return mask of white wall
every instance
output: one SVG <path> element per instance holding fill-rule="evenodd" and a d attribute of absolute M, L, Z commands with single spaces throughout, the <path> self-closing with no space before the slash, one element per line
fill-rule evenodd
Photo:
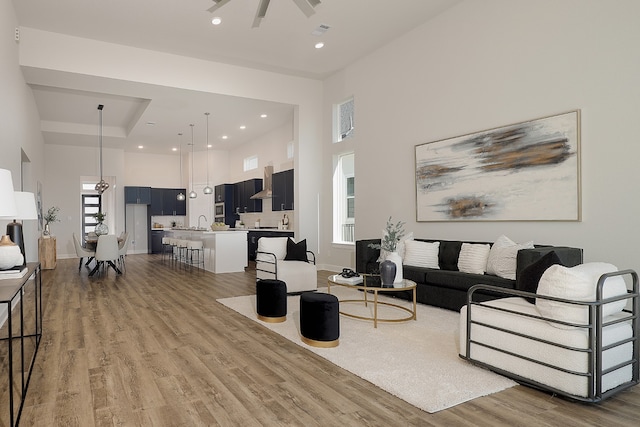
<path fill-rule="evenodd" d="M 31 91 L 26 84 L 18 65 L 19 45 L 13 38 L 14 30 L 18 24 L 11 2 L 0 2 L 0 33 L 4 35 L 0 39 L 0 91 L 2 98 L 0 105 L 0 168 L 10 170 L 15 190 L 37 193 L 37 181 L 42 182 L 44 178 L 43 167 L 43 139 L 39 129 L 39 117 Z M 38 261 L 37 241 L 39 234 L 37 221 L 24 221 L 23 228 L 27 261 Z M 8 221 L 0 221 L 0 234 L 4 234 Z M 22 155 L 23 151 L 26 161 L 21 174 Z"/>
<path fill-rule="evenodd" d="M 83 147 L 56 145 L 47 144 L 45 148 L 46 159 L 45 170 L 45 180 L 43 184 L 44 206 L 45 211 L 52 206 L 60 207 L 59 217 L 60 221 L 51 225 L 52 234 L 56 236 L 58 258 L 76 257 L 75 249 L 73 244 L 72 233 L 80 234 L 82 221 L 81 212 L 81 176 L 99 176 L 99 150 L 95 147 Z M 116 178 L 105 194 L 112 198 L 111 208 L 102 208 L 107 215 L 107 221 L 110 233 L 119 234 L 125 229 L 124 217 L 124 182 L 125 170 L 124 151 L 120 149 L 103 148 L 103 175 Z"/>
<path fill-rule="evenodd" d="M 492 241 L 503 233 L 515 240 L 582 247 L 585 251 L 585 261 L 609 261 L 622 268 L 640 269 L 635 245 L 640 236 L 636 164 L 640 154 L 640 123 L 636 117 L 640 108 L 640 57 L 638 53 L 640 2 L 629 0 L 606 2 L 598 0 L 544 0 L 540 1 L 487 0 L 463 2 L 431 21 L 348 67 L 325 82 L 324 166 L 329 165 L 336 150 L 330 143 L 330 106 L 352 95 L 355 99 L 357 136 L 354 140 L 356 155 L 356 239 L 378 237 L 387 217 L 407 221 L 407 229 L 419 237 Z M 419 144 L 572 110 L 582 109 L 582 222 L 415 222 L 414 146 Z M 347 266 L 353 259 L 331 246 L 329 233 L 323 233 L 323 247 L 334 252 L 327 257 L 328 263 Z M 325 166 L 323 178 L 324 189 L 331 185 L 331 170 Z M 330 210 L 323 209 L 323 224 L 331 220 Z M 324 204 L 331 203 L 329 193 L 324 191 Z"/>

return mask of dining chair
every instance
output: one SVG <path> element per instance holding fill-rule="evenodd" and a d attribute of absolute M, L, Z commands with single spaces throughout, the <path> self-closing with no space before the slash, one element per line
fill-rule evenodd
<path fill-rule="evenodd" d="M 118 264 L 123 270 L 126 269 L 125 260 L 125 256 L 127 252 L 130 242 L 130 234 L 127 232 L 123 232 L 119 239 Z"/>
<path fill-rule="evenodd" d="M 95 252 L 91 250 L 84 248 L 80 243 L 75 233 L 72 233 L 73 237 L 75 250 L 78 257 L 80 258 L 79 263 L 78 270 L 80 270 L 83 262 L 83 258 L 87 258 L 87 265 L 95 256 Z"/>
<path fill-rule="evenodd" d="M 122 274 L 121 270 L 115 264 L 119 257 L 119 250 L 117 236 L 113 235 L 100 235 L 98 238 L 97 246 L 95 254 L 96 265 L 89 275 L 93 276 L 98 270 L 102 266 L 106 263 L 108 269 L 109 265 L 118 274 Z"/>

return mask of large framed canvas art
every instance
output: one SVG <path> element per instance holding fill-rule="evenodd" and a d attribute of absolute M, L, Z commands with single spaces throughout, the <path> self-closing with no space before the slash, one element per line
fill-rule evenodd
<path fill-rule="evenodd" d="M 580 109 L 560 114 L 415 146 L 416 200 L 416 221 L 581 221 L 580 180 Z"/>

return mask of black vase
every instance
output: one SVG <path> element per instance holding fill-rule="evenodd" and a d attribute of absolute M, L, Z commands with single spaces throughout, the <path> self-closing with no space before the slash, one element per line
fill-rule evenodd
<path fill-rule="evenodd" d="M 380 265 L 380 274 L 382 285 L 382 287 L 389 288 L 387 287 L 392 287 L 395 279 L 396 271 L 396 265 L 393 261 L 385 260 Z"/>

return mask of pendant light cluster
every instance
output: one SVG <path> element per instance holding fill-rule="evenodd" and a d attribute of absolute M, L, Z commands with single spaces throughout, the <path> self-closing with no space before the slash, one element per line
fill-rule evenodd
<path fill-rule="evenodd" d="M 104 105 L 100 104 L 98 106 L 100 121 L 99 150 L 100 148 L 100 181 L 96 184 L 95 189 L 100 195 L 109 188 L 109 184 L 103 179 L 103 154 L 102 150 L 103 142 L 103 111 Z"/>
<path fill-rule="evenodd" d="M 182 175 L 183 177 L 182 168 L 182 133 L 178 133 L 179 139 L 180 159 L 180 183 L 182 186 Z M 180 201 L 184 201 L 186 198 L 185 194 L 181 191 L 177 196 L 177 200 Z"/>
<path fill-rule="evenodd" d="M 214 190 L 209 184 L 209 119 L 210 113 L 205 111 L 206 121 L 206 142 L 207 154 L 206 158 L 207 166 L 207 183 L 203 190 L 204 195 L 209 195 L 213 194 Z M 193 199 L 197 198 L 197 194 L 194 188 L 193 180 L 194 176 L 194 148 L 195 144 L 194 139 L 194 124 L 190 124 L 191 130 L 191 160 L 190 183 L 191 190 L 189 193 L 189 198 Z M 180 140 L 180 176 L 182 181 L 182 144 Z M 182 192 L 177 195 L 178 200 L 182 201 L 186 199 L 185 195 Z M 182 136 L 182 132 L 177 135 Z"/>
<path fill-rule="evenodd" d="M 194 190 L 193 183 L 193 173 L 194 165 L 193 167 L 194 155 L 194 124 L 190 124 L 191 130 L 191 190 L 189 194 L 189 199 L 193 199 L 197 198 L 197 194 Z"/>
<path fill-rule="evenodd" d="M 203 191 L 205 195 L 209 195 L 213 193 L 213 189 L 209 186 L 209 117 L 210 113 L 206 111 L 205 115 L 206 115 L 206 135 L 207 157 L 207 184 Z"/>

